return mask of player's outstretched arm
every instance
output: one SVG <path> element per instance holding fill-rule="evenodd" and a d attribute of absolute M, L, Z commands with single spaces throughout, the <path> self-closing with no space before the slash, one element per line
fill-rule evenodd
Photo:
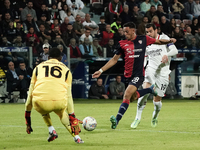
<path fill-rule="evenodd" d="M 165 45 L 163 44 L 175 43 L 176 41 L 176 39 L 172 38 L 170 40 L 162 39 L 156 39 L 156 42 L 153 44 Z"/>
<path fill-rule="evenodd" d="M 110 68 L 116 64 L 121 55 L 117 55 L 115 54 L 112 59 L 109 60 L 102 68 L 95 72 L 92 76 L 92 78 L 98 78 L 102 73 Z"/>

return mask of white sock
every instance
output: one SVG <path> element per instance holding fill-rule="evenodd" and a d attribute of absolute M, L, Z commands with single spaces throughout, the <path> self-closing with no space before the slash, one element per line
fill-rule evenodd
<path fill-rule="evenodd" d="M 74 138 L 74 140 L 81 139 L 79 135 L 76 135 Z"/>
<path fill-rule="evenodd" d="M 55 130 L 53 126 L 49 126 L 48 129 L 49 129 L 49 133 L 50 133 L 54 132 L 52 131 Z"/>
<path fill-rule="evenodd" d="M 155 119 L 157 118 L 162 106 L 162 102 L 160 101 L 157 102 L 153 101 L 154 106 L 154 110 L 153 113 L 152 118 Z"/>
<path fill-rule="evenodd" d="M 150 94 L 147 94 L 143 96 L 138 99 L 137 108 L 137 110 L 135 120 L 138 120 L 136 119 L 141 120 L 141 118 L 142 112 L 146 105 L 147 99 L 149 95 Z"/>

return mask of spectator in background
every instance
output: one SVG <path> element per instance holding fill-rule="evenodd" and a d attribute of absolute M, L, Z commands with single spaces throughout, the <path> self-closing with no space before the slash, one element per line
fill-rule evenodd
<path fill-rule="evenodd" d="M 158 16 L 160 22 L 162 16 L 164 16 L 169 19 L 173 18 L 173 14 L 166 14 L 163 9 L 163 6 L 159 4 L 157 7 L 156 15 Z"/>
<path fill-rule="evenodd" d="M 188 0 L 188 2 L 184 3 L 184 8 L 185 6 L 184 10 L 187 18 L 191 20 L 193 19 L 194 15 L 194 8 L 195 2 L 192 0 Z"/>
<path fill-rule="evenodd" d="M 132 12 L 134 6 L 138 6 L 139 2 L 139 0 L 128 0 L 127 4 L 129 7 L 129 11 Z"/>
<path fill-rule="evenodd" d="M 177 0 L 174 0 L 174 2 L 172 6 L 173 10 L 174 9 L 173 13 L 175 18 L 177 19 L 181 19 L 183 8 L 184 10 L 184 5 Z"/>
<path fill-rule="evenodd" d="M 154 5 L 157 10 L 157 7 L 159 4 L 162 5 L 162 2 L 158 0 L 151 0 L 151 5 Z"/>
<path fill-rule="evenodd" d="M 119 17 L 123 10 L 121 2 L 118 0 L 111 0 L 111 2 L 110 2 L 108 7 L 107 9 L 106 16 L 106 20 L 108 20 L 108 23 L 111 24 L 115 21 L 113 20 L 119 18 Z"/>
<path fill-rule="evenodd" d="M 151 0 L 146 0 L 140 4 L 140 11 L 144 14 L 150 9 L 151 5 L 149 1 Z"/>
<path fill-rule="evenodd" d="M 195 35 L 196 40 L 199 48 L 200 48 L 200 25 L 198 28 L 198 31 Z"/>
<path fill-rule="evenodd" d="M 65 33 L 63 32 L 67 31 L 67 27 L 69 23 L 69 21 L 68 17 L 65 17 L 64 20 L 65 21 L 61 24 L 60 29 L 61 33 Z"/>
<path fill-rule="evenodd" d="M 13 41 L 13 46 L 16 47 L 22 47 L 26 46 L 25 43 L 22 43 L 22 39 L 21 36 L 17 36 Z"/>
<path fill-rule="evenodd" d="M 35 43 L 39 44 L 40 42 L 38 36 L 36 35 L 33 27 L 31 27 L 30 26 L 29 31 L 26 36 L 26 41 L 29 41 L 29 38 L 32 37 L 34 38 L 34 43 Z"/>
<path fill-rule="evenodd" d="M 194 17 L 197 18 L 198 18 L 199 15 L 200 17 L 200 0 L 195 0 L 194 9 Z"/>
<path fill-rule="evenodd" d="M 45 22 L 46 20 L 49 25 L 50 23 L 50 14 L 48 10 L 47 12 L 47 8 L 45 4 L 42 4 L 40 9 L 36 12 L 38 20 L 42 17 L 40 16 L 45 16 L 46 18 Z"/>
<path fill-rule="evenodd" d="M 182 21 L 180 24 L 180 29 L 183 34 L 185 34 L 186 30 L 186 27 L 184 23 Z"/>
<path fill-rule="evenodd" d="M 57 5 L 55 4 L 53 4 L 51 9 L 50 10 L 50 22 L 53 23 L 54 21 L 54 19 L 58 19 L 58 22 L 60 22 L 60 17 L 59 12 L 57 8 Z"/>
<path fill-rule="evenodd" d="M 103 82 L 102 78 L 98 78 L 96 82 L 93 84 L 91 86 L 89 90 L 89 98 L 92 99 L 108 99 L 108 97 L 106 93 L 105 88 L 102 83 L 103 83 Z"/>
<path fill-rule="evenodd" d="M 45 30 L 45 28 L 44 24 L 40 24 L 39 26 L 39 30 L 40 30 L 37 34 L 38 37 L 41 43 L 44 44 L 44 40 L 46 39 L 50 41 L 51 39 L 50 33 Z"/>
<path fill-rule="evenodd" d="M 14 9 L 10 3 L 10 0 L 5 0 L 4 2 L 4 6 L 2 10 L 1 11 L 3 17 L 4 17 L 5 13 L 9 13 L 11 17 L 11 18 L 13 21 L 15 17 L 20 15 L 18 14 L 17 10 Z M 1 18 L 3 19 L 5 18 Z"/>
<path fill-rule="evenodd" d="M 83 43 L 85 38 L 85 37 L 89 38 L 90 43 L 94 42 L 93 41 L 93 37 L 89 34 L 91 34 L 90 30 L 86 29 L 84 34 L 80 37 L 79 41 L 81 42 L 79 43 Z"/>
<path fill-rule="evenodd" d="M 82 56 L 82 58 L 89 58 L 94 57 L 93 52 L 93 48 L 90 41 L 88 37 L 86 37 L 85 36 L 84 41 L 83 43 L 79 45 L 79 48 L 81 52 Z"/>
<path fill-rule="evenodd" d="M 66 16 L 67 17 L 68 17 L 67 12 L 68 14 L 69 9 L 67 4 L 65 3 L 62 8 L 63 9 L 59 11 L 60 17 L 60 18 L 62 21 L 63 23 Z"/>
<path fill-rule="evenodd" d="M 194 34 L 193 36 L 191 32 L 191 28 L 189 25 L 186 29 L 185 35 L 186 43 L 186 44 L 188 48 L 192 47 L 192 38 L 194 38 Z"/>
<path fill-rule="evenodd" d="M 10 22 L 12 21 L 11 17 L 9 13 L 5 13 L 5 18 L 1 23 L 2 30 L 3 32 L 7 30 L 8 27 Z"/>
<path fill-rule="evenodd" d="M 93 21 L 91 19 L 89 14 L 86 14 L 85 17 L 85 21 L 81 24 L 83 24 L 84 28 L 88 30 L 89 29 L 90 30 L 92 35 L 97 34 L 98 29 L 99 29 L 97 24 Z"/>
<path fill-rule="evenodd" d="M 63 45 L 64 49 L 64 53 L 67 53 L 66 48 L 66 46 L 63 40 L 60 35 L 57 35 L 55 38 L 55 40 L 53 40 L 52 45 L 52 47 L 56 47 L 60 44 Z"/>
<path fill-rule="evenodd" d="M 174 14 L 173 15 L 174 8 L 173 10 L 172 4 L 174 0 L 162 0 L 162 7 L 165 13 L 169 15 L 167 16 L 166 17 L 170 19 L 173 18 Z M 178 19 L 177 17 L 176 19 Z"/>
<path fill-rule="evenodd" d="M 4 36 L 6 36 L 8 40 L 8 41 L 13 42 L 14 38 L 16 38 L 17 34 L 16 29 L 15 30 L 14 25 L 12 21 L 11 22 L 10 20 L 9 25 L 7 29 L 4 33 Z"/>
<path fill-rule="evenodd" d="M 122 19 L 122 23 L 121 23 L 123 27 L 123 23 L 124 24 L 128 22 L 132 21 L 131 18 L 131 12 L 129 10 L 129 6 L 128 5 L 124 5 L 123 8 L 123 10 L 119 17 Z"/>
<path fill-rule="evenodd" d="M 40 18 L 41 19 L 37 21 L 37 25 L 40 26 L 42 23 L 45 27 L 45 31 L 49 32 L 50 28 L 50 21 L 46 21 L 47 18 L 45 14 L 42 14 Z"/>
<path fill-rule="evenodd" d="M 185 42 L 184 33 L 181 31 L 179 26 L 176 26 L 174 31 L 172 32 L 172 36 L 171 37 L 176 39 L 177 40 L 176 43 L 174 43 L 177 48 L 184 48 L 185 46 Z"/>
<path fill-rule="evenodd" d="M 75 19 L 70 10 L 67 12 L 67 16 L 69 19 L 69 23 L 73 24 L 75 21 Z"/>
<path fill-rule="evenodd" d="M 27 33 L 29 28 L 32 27 L 33 27 L 35 32 L 39 32 L 39 29 L 36 23 L 33 19 L 31 15 L 32 14 L 27 14 L 26 19 L 23 23 L 23 28 L 25 33 Z"/>
<path fill-rule="evenodd" d="M 55 18 L 53 21 L 53 23 L 51 25 L 51 30 L 49 31 L 54 31 L 54 28 L 55 26 L 59 26 L 60 29 L 60 24 L 59 19 Z"/>
<path fill-rule="evenodd" d="M 45 3 L 47 7 L 53 7 L 51 6 L 57 2 L 57 0 L 56 0 L 44 0 L 44 4 Z"/>
<path fill-rule="evenodd" d="M 11 94 L 17 87 L 20 91 L 20 99 L 24 99 L 24 102 L 27 97 L 27 92 L 28 86 L 26 80 L 25 80 L 23 75 L 18 75 L 15 69 L 14 64 L 11 60 L 8 64 L 8 68 L 9 68 L 6 74 L 7 82 L 7 86 L 8 98 L 11 100 Z M 10 102 L 14 102 L 15 101 L 10 101 Z"/>
<path fill-rule="evenodd" d="M 25 42 L 25 40 L 26 34 L 25 34 L 23 29 L 22 26 L 21 22 L 17 22 L 16 25 L 16 32 L 17 36 L 21 36 L 23 42 Z"/>
<path fill-rule="evenodd" d="M 76 39 L 78 42 L 78 39 L 74 30 L 73 31 L 73 27 L 72 24 L 68 24 L 67 29 L 62 35 L 62 38 L 64 42 L 66 45 L 67 46 L 69 46 L 70 40 L 72 38 Z"/>
<path fill-rule="evenodd" d="M 100 47 L 98 39 L 94 39 L 93 42 L 92 46 L 93 48 L 93 55 L 96 57 L 102 57 L 103 55 L 103 50 L 101 46 Z"/>
<path fill-rule="evenodd" d="M 109 90 L 110 94 L 109 97 L 113 99 L 122 99 L 124 94 L 125 89 L 125 85 L 122 81 L 121 83 L 121 76 L 119 75 L 117 75 L 115 79 L 117 80 L 115 81 L 110 83 L 109 86 Z"/>
<path fill-rule="evenodd" d="M 114 44 L 117 45 L 120 40 L 124 40 L 125 38 L 125 36 L 122 28 L 120 28 L 119 27 L 118 32 L 115 33 L 113 38 L 114 40 Z"/>
<path fill-rule="evenodd" d="M 54 26 L 54 30 L 51 32 L 50 37 L 51 35 L 51 40 L 54 41 L 57 35 L 62 36 L 62 33 L 61 33 L 59 25 L 55 25 L 57 26 Z"/>
<path fill-rule="evenodd" d="M 133 8 L 133 12 L 131 18 L 136 25 L 137 26 L 141 23 L 143 18 L 143 15 L 140 11 L 139 13 L 139 9 L 138 6 L 134 6 Z"/>
<path fill-rule="evenodd" d="M 147 16 L 149 21 L 151 21 L 154 15 L 156 15 L 156 9 L 154 5 L 151 5 L 150 10 L 146 12 L 145 16 Z"/>
<path fill-rule="evenodd" d="M 111 40 L 114 36 L 114 33 L 111 32 L 111 27 L 108 23 L 106 26 L 106 31 L 103 31 L 102 34 L 99 35 L 99 36 L 101 39 L 100 45 L 103 46 L 105 46 L 108 42 L 110 38 Z"/>
<path fill-rule="evenodd" d="M 99 31 L 100 35 L 103 31 L 106 31 L 106 27 L 105 18 L 106 17 L 102 16 L 100 17 L 100 21 L 98 25 L 99 29 Z"/>
<path fill-rule="evenodd" d="M 64 4 L 65 6 L 67 2 L 65 1 L 67 0 L 60 0 L 58 3 L 58 10 L 63 10 L 64 6 Z"/>
<path fill-rule="evenodd" d="M 111 32 L 114 33 L 118 32 L 118 30 L 121 26 L 122 19 L 121 18 L 117 18 L 116 21 L 111 24 Z"/>
<path fill-rule="evenodd" d="M 177 91 L 173 82 L 170 81 L 171 77 L 169 74 L 169 83 L 165 93 L 165 97 L 163 98 L 173 99 L 174 99 L 174 98 L 177 93 Z"/>
<path fill-rule="evenodd" d="M 27 6 L 22 10 L 21 15 L 21 20 L 24 21 L 27 19 L 27 15 L 30 14 L 35 22 L 36 20 L 37 22 L 37 18 L 35 10 L 31 7 L 33 7 L 33 4 L 30 0 L 27 4 Z"/>
<path fill-rule="evenodd" d="M 150 21 L 148 21 L 148 17 L 146 16 L 144 16 L 142 21 L 143 22 L 139 24 L 137 30 L 137 35 L 145 35 L 146 33 L 145 28 L 146 24 Z"/>
<path fill-rule="evenodd" d="M 85 13 L 81 10 L 84 8 L 84 3 L 80 0 L 67 0 L 67 4 L 71 10 L 73 15 L 74 16 L 78 15 L 77 14 L 81 16 L 83 19 L 85 17 Z"/>
<path fill-rule="evenodd" d="M 28 67 L 26 67 L 25 61 L 24 63 L 23 61 L 19 63 L 19 68 L 16 69 L 16 71 L 19 77 L 21 74 L 23 76 L 25 81 L 26 81 L 27 87 L 28 88 L 30 84 L 32 74 L 33 70 L 32 68 Z"/>
<path fill-rule="evenodd" d="M 107 55 L 105 56 L 109 57 L 113 57 L 115 48 L 114 44 L 114 40 L 113 39 L 109 39 L 108 44 L 105 45 L 106 50 L 107 54 L 106 52 Z"/>
<path fill-rule="evenodd" d="M 73 25 L 74 30 L 77 36 L 79 37 L 84 34 L 84 27 L 82 23 L 81 22 L 81 16 L 79 15 L 77 15 L 75 19 L 76 19 L 75 23 Z"/>
<path fill-rule="evenodd" d="M 81 58 L 82 56 L 79 48 L 76 44 L 76 39 L 72 38 L 71 40 L 70 38 L 70 46 L 69 44 L 70 52 L 70 58 Z"/>
<path fill-rule="evenodd" d="M 167 21 L 165 16 L 162 16 L 161 19 L 160 28 L 161 26 L 161 32 L 162 32 L 167 35 L 170 36 L 170 30 L 169 32 L 170 26 L 170 24 L 168 20 Z"/>
<path fill-rule="evenodd" d="M 60 49 L 62 58 L 61 61 L 61 62 L 67 66 L 68 64 L 67 58 L 66 54 L 63 53 L 63 46 L 62 45 L 58 45 L 57 48 Z"/>
<path fill-rule="evenodd" d="M 198 46 L 197 41 L 195 37 L 194 36 L 191 40 L 191 46 L 188 46 L 188 48 L 194 49 L 198 49 Z M 197 68 L 197 70 L 198 70 L 198 69 Z"/>
<path fill-rule="evenodd" d="M 155 15 L 155 17 L 154 15 L 151 21 L 152 24 L 155 24 L 156 27 L 160 27 L 160 24 L 158 16 Z"/>
<path fill-rule="evenodd" d="M 0 39 L 2 39 L 1 46 L 2 47 L 8 47 L 12 46 L 12 43 L 6 39 L 8 38 L 4 36 Z"/>
<path fill-rule="evenodd" d="M 193 18 L 192 23 L 190 27 L 191 27 L 192 31 L 191 33 L 194 35 L 196 35 L 194 34 L 198 32 L 199 22 L 198 24 L 198 19 L 197 18 Z"/>
<path fill-rule="evenodd" d="M 51 46 L 47 43 L 43 44 L 42 48 L 43 46 L 43 52 L 41 52 L 36 60 L 36 65 L 37 65 L 44 61 L 48 60 L 49 52 L 49 46 Z"/>
<path fill-rule="evenodd" d="M 170 32 L 170 38 L 171 36 L 173 31 L 175 30 L 176 26 L 176 22 L 174 18 L 173 17 L 170 21 L 170 30 L 169 28 Z"/>

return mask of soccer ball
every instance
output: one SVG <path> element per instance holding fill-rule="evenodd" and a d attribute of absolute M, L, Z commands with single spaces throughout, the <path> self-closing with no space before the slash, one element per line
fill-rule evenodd
<path fill-rule="evenodd" d="M 83 120 L 83 124 L 82 125 L 84 129 L 88 131 L 92 131 L 96 128 L 97 124 L 96 120 L 95 119 L 95 118 L 88 116 L 89 117 L 85 117 Z"/>

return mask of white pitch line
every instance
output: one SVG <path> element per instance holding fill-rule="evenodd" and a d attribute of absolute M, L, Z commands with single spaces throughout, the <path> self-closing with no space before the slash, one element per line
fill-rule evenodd
<path fill-rule="evenodd" d="M 180 131 L 167 131 L 153 130 L 144 130 L 132 129 L 128 130 L 124 129 L 126 130 L 122 129 L 117 129 L 113 130 L 112 128 L 113 131 L 117 130 L 115 131 L 120 131 L 135 132 L 148 132 L 163 133 L 176 133 L 180 134 L 178 133 L 183 134 L 200 134 L 200 132 L 194 132 Z M 14 127 L 18 128 L 16 127 L 24 128 L 27 126 L 23 125 L 25 126 L 21 126 L 19 125 L 20 126 L 15 125 L 0 125 L 0 127 Z M 96 129 L 94 130 L 103 131 L 109 131 L 112 129 Z M 33 126 L 33 128 L 46 128 L 43 126 Z M 57 128 L 61 128 L 65 129 L 65 127 L 55 127 Z"/>

